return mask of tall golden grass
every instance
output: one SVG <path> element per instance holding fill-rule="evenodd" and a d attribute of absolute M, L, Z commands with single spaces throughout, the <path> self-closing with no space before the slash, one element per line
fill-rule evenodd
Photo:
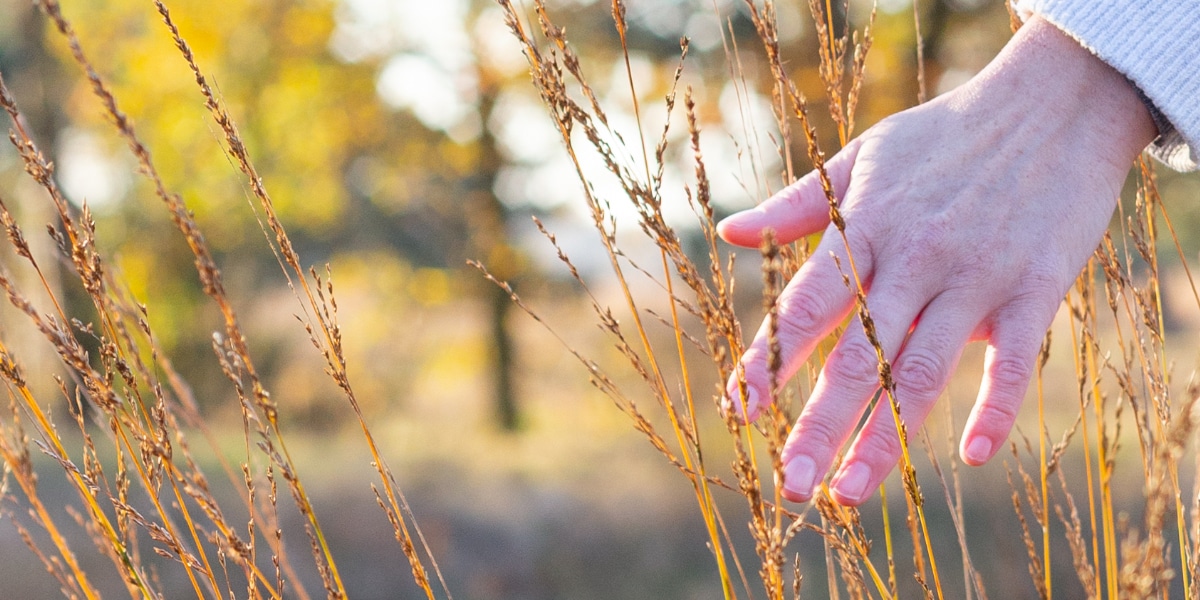
<path fill-rule="evenodd" d="M 0 281 L 9 301 L 29 318 L 62 360 L 68 378 L 56 378 L 62 397 L 73 407 L 71 428 L 78 429 L 78 444 L 51 419 L 51 406 L 62 399 L 34 396 L 14 350 L 0 340 L 0 368 L 10 399 L 10 417 L 3 421 L 0 445 L 7 479 L 22 490 L 19 504 L 31 507 L 29 521 L 9 512 L 29 548 L 57 580 L 66 598 L 99 598 L 99 591 L 77 559 L 52 509 L 41 496 L 31 454 L 34 447 L 60 464 L 87 511 L 73 517 L 89 534 L 96 549 L 107 557 L 132 598 L 162 598 L 166 592 L 147 559 L 154 554 L 179 563 L 197 598 L 309 598 L 310 592 L 297 584 L 298 559 L 287 553 L 279 520 L 279 495 L 288 494 L 304 519 L 303 533 L 327 598 L 345 598 L 347 589 L 281 426 L 278 407 L 258 372 L 237 314 L 223 284 L 221 272 L 195 219 L 181 196 L 166 188 L 151 154 L 84 48 L 57 1 L 48 0 L 36 3 L 55 28 L 120 138 L 125 142 L 193 254 L 199 282 L 224 319 L 224 330 L 213 334 L 213 354 L 240 402 L 245 452 L 236 465 L 223 460 L 218 474 L 241 492 L 238 503 L 221 503 L 210 489 L 210 476 L 192 456 L 192 432 L 223 457 L 186 384 L 160 349 L 147 317 L 150 309 L 131 299 L 98 249 L 96 225 L 86 203 L 77 211 L 56 184 L 52 165 L 26 129 L 19 106 L 0 76 L 0 104 L 11 120 L 10 138 L 31 178 L 43 189 L 59 220 L 48 229 L 60 256 L 89 298 L 95 316 L 68 314 L 31 250 L 23 230 L 2 200 L 0 211 L 12 249 L 37 276 L 54 310 L 42 313 L 8 272 L 0 272 Z M 224 140 L 226 152 L 246 178 L 266 237 L 301 305 L 303 327 L 345 400 L 347 413 L 359 421 L 379 479 L 371 485 L 418 586 L 432 599 L 436 584 L 450 597 L 394 476 L 366 424 L 346 368 L 331 279 L 303 268 L 233 121 L 212 88 L 163 2 L 153 3 L 180 54 L 180 67 L 194 74 L 198 95 Z M 51 547 L 38 545 L 31 526 L 47 534 Z M 100 349 L 94 360 L 85 348 L 90 344 Z M 430 566 L 440 583 L 431 583 Z M 87 424 L 89 414 L 98 427 Z"/>
<path fill-rule="evenodd" d="M 497 0 L 530 65 L 531 77 L 575 164 L 590 214 L 623 300 L 613 307 L 592 290 L 549 230 L 537 224 L 589 298 L 598 322 L 644 387 L 630 391 L 585 352 L 568 348 L 594 383 L 683 477 L 696 501 L 724 598 L 800 598 L 815 584 L 832 598 L 981 598 L 1014 596 L 1011 582 L 987 581 L 972 559 L 960 471 L 930 430 L 907 430 L 881 353 L 880 401 L 890 404 L 905 451 L 899 470 L 904 515 L 893 514 L 887 487 L 865 510 L 880 512 L 880 526 L 869 526 L 862 511 L 833 503 L 826 487 L 806 506 L 786 506 L 781 495 L 783 441 L 820 362 L 795 384 L 780 383 L 771 409 L 754 427 L 719 409 L 723 388 L 745 347 L 735 304 L 734 257 L 718 242 L 709 172 L 701 147 L 702 124 L 692 91 L 679 88 L 689 46 L 683 39 L 675 84 L 661 107 L 640 107 L 630 64 L 624 0 L 610 0 L 640 128 L 632 145 L 623 141 L 586 76 L 587 68 L 543 0 L 533 0 L 531 10 Z M 347 588 L 288 443 L 276 405 L 258 370 L 213 254 L 185 202 L 162 183 L 153 159 L 55 0 L 38 1 L 194 256 L 197 277 L 225 321 L 211 348 L 241 407 L 244 450 L 209 473 L 193 455 L 193 444 L 219 448 L 187 385 L 157 342 L 145 307 L 129 296 L 96 243 L 98 233 L 89 208 L 69 204 L 0 73 L 0 104 L 11 120 L 10 141 L 57 216 L 49 232 L 74 281 L 90 300 L 89 314 L 69 314 L 31 249 L 25 232 L 0 196 L 0 214 L 11 249 L 41 287 L 25 290 L 11 273 L 0 270 L 0 287 L 56 352 L 67 376 L 57 379 L 58 395 L 35 395 L 20 362 L 23 350 L 0 340 L 0 373 L 10 398 L 8 417 L 0 421 L 4 511 L 67 598 L 98 598 L 97 574 L 84 569 L 64 529 L 81 527 L 134 598 L 162 598 L 168 593 L 150 557 L 163 556 L 184 574 L 197 598 L 309 598 L 298 573 L 315 569 L 327 598 L 345 598 Z M 1167 352 L 1158 247 L 1180 246 L 1146 159 L 1134 168 L 1137 191 L 1065 300 L 1066 325 L 1043 346 L 1041 366 L 1060 353 L 1074 364 L 1077 409 L 1064 431 L 1050 431 L 1042 371 L 1035 386 L 1036 416 L 1015 434 L 1008 465 L 1015 530 L 1026 550 L 1031 589 L 1041 598 L 1082 595 L 1092 598 L 1196 597 L 1200 532 L 1200 496 L 1184 483 L 1197 386 L 1177 384 Z M 378 478 L 371 484 L 414 580 L 428 598 L 451 595 L 400 488 L 365 420 L 346 369 L 331 277 L 303 267 L 232 118 L 163 3 L 153 4 L 195 84 L 232 161 L 246 178 L 263 231 L 302 308 L 301 324 L 345 400 L 345 414 L 359 423 Z M 822 175 L 834 225 L 844 228 L 824 167 L 824 156 L 852 138 L 872 31 L 835 30 L 830 0 L 808 2 L 819 44 L 824 101 L 838 132 L 836 146 L 820 139 L 780 44 L 774 2 L 746 0 L 762 57 L 770 67 L 775 126 L 787 181 L 813 168 Z M 707 243 L 703 265 L 685 251 L 680 233 L 664 214 L 664 175 L 669 135 L 641 131 L 641 115 L 648 110 L 683 111 L 695 171 L 685 193 Z M 779 245 L 768 239 L 762 247 L 763 314 L 774 327 L 779 291 L 808 255 L 810 244 Z M 65 519 L 40 491 L 33 456 L 39 452 L 59 465 L 84 508 Z M 654 266 L 636 263 L 620 246 L 613 202 L 629 202 L 659 255 Z M 1144 509 L 1136 522 L 1119 511 L 1116 487 L 1132 479 L 1144 487 Z M 853 261 L 846 265 L 846 284 L 858 293 L 857 315 L 872 340 L 871 317 Z M 282 531 L 279 517 L 281 492 L 304 517 L 303 532 Z M 241 493 L 233 504 L 218 500 L 209 482 L 220 476 Z M 593 181 L 615 176 L 625 197 L 601 198 Z M 754 556 L 739 553 L 733 531 L 746 525 L 754 541 Z M 311 552 L 304 558 L 287 553 L 284 538 L 302 534 Z M 798 546 L 822 545 L 824 564 L 802 564 Z M 1116 477 L 1119 453 L 1140 457 L 1140 471 Z M 1065 541 L 1071 571 L 1057 570 L 1055 535 Z M 67 424 L 55 423 L 50 406 L 65 401 L 72 407 Z M 950 520 L 950 536 L 931 525 L 933 504 Z M 588 172 L 583 153 L 598 153 L 607 173 Z M 548 325 L 502 281 L 496 280 L 537 321 Z M 742 499 L 735 516 L 720 508 L 728 497 Z M 739 73 L 738 49 L 730 48 L 731 73 Z M 960 582 L 945 576 L 949 563 L 964 574 Z M 772 368 L 779 371 L 779 344 L 773 343 Z M 654 296 L 634 280 L 656 281 Z M 31 300 L 48 296 L 49 310 Z"/>
<path fill-rule="evenodd" d="M 695 174 L 685 192 L 707 241 L 708 269 L 701 269 L 684 251 L 680 233 L 664 217 L 663 175 L 669 134 L 643 130 L 643 111 L 677 111 L 679 71 L 662 107 L 639 107 L 632 71 L 628 78 L 639 130 L 631 134 L 615 130 L 588 79 L 586 57 L 578 56 L 544 0 L 533 0 L 530 16 L 510 0 L 498 0 L 529 61 L 532 79 L 575 164 L 592 219 L 625 303 L 613 308 L 591 295 L 598 322 L 646 386 L 638 392 L 622 389 L 598 362 L 572 349 L 593 380 L 689 483 L 709 536 L 709 544 L 725 598 L 765 596 L 771 599 L 802 596 L 803 583 L 824 576 L 829 597 L 874 598 L 986 598 L 990 589 L 970 556 L 963 487 L 952 448 L 947 457 L 928 430 L 910 431 L 902 421 L 890 373 L 852 256 L 844 266 L 845 282 L 857 296 L 856 314 L 880 361 L 879 401 L 890 406 L 904 453 L 898 466 L 905 525 L 889 512 L 886 485 L 876 506 L 883 526 L 868 533 L 861 511 L 832 502 L 827 484 L 807 506 L 785 506 L 779 492 L 783 475 L 780 452 L 793 416 L 803 403 L 821 359 L 812 360 L 808 380 L 778 386 L 770 411 L 752 428 L 725 412 L 723 435 L 714 435 L 700 424 L 720 412 L 724 387 L 745 347 L 738 315 L 733 311 L 734 259 L 717 241 L 707 165 L 700 146 L 701 127 L 690 88 L 682 91 Z M 1045 339 L 1040 365 L 1044 368 L 1052 353 L 1070 353 L 1076 374 L 1077 408 L 1071 425 L 1057 434 L 1048 430 L 1043 368 L 1035 382 L 1036 420 L 1016 432 L 1007 464 L 1018 535 L 1026 548 L 1032 592 L 1047 600 L 1055 593 L 1100 598 L 1195 597 L 1200 495 L 1181 484 L 1180 470 L 1194 429 L 1195 384 L 1174 385 L 1167 354 L 1158 248 L 1171 244 L 1184 257 L 1147 159 L 1139 159 L 1133 171 L 1137 191 L 1065 300 L 1070 345 Z M 810 117 L 811 105 L 786 65 L 772 0 L 745 0 L 763 59 L 770 68 L 777 144 L 787 183 L 811 169 L 820 175 L 835 230 L 845 239 L 845 228 L 823 159 L 852 138 L 875 16 L 872 10 L 862 31 L 835 28 L 831 0 L 807 2 L 817 36 L 823 99 L 837 128 L 836 145 L 820 140 Z M 809 254 L 811 240 L 781 247 L 768 238 L 762 246 L 763 310 L 771 336 L 771 369 L 778 374 L 780 350 L 774 336 L 781 287 Z M 616 202 L 628 202 L 637 210 L 639 228 L 659 249 L 661 265 L 639 265 L 619 248 Z M 1144 485 L 1144 510 L 1138 525 L 1117 508 L 1114 488 L 1132 480 Z M 745 518 L 757 550 L 753 566 L 738 556 L 728 526 Z M 802 570 L 798 548 L 812 534 L 825 546 L 824 573 Z M 1142 470 L 1116 479 L 1117 456 L 1131 427 Z M 954 536 L 936 540 L 927 507 L 943 502 Z M 613 23 L 629 66 L 625 0 L 611 0 Z M 1074 572 L 1055 572 L 1053 536 L 1064 537 Z M 714 499 L 723 493 L 743 498 L 746 511 L 727 519 Z M 593 181 L 615 176 L 624 192 L 621 198 L 601 197 Z M 911 574 L 896 563 L 902 535 L 911 541 Z M 742 72 L 737 40 L 725 39 L 731 74 Z M 543 230 L 572 276 L 589 288 L 551 233 Z M 581 155 L 598 153 L 608 173 L 589 172 Z M 948 581 L 940 566 L 953 563 L 964 572 L 960 583 Z M 993 596 L 1019 595 L 1005 582 L 991 582 Z M 915 3 L 914 24 L 921 61 L 919 3 Z M 653 344 L 660 325 L 674 345 Z M 923 448 L 929 468 L 919 474 L 915 458 Z M 919 100 L 925 99 L 924 66 L 918 67 Z M 681 70 L 688 52 L 687 39 L 681 41 Z M 537 319 L 536 311 L 514 295 L 514 300 Z M 632 284 L 641 277 L 655 281 L 652 287 Z M 666 304 L 670 312 L 662 316 L 650 308 Z M 793 155 L 792 147 L 805 149 L 805 161 Z M 732 465 L 713 464 L 732 455 Z M 658 295 L 635 294 L 648 287 Z M 921 483 L 939 490 L 928 495 Z"/>

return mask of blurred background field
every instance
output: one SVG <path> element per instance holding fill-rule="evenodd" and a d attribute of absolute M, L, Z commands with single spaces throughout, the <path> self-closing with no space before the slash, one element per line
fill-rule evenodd
<path fill-rule="evenodd" d="M 621 304 L 582 201 L 582 188 L 528 77 L 528 65 L 494 5 L 486 0 L 228 0 L 177 0 L 168 6 L 237 122 L 303 262 L 333 275 L 349 373 L 374 431 L 456 598 L 718 598 L 721 590 L 689 485 L 591 384 L 586 371 L 557 340 L 465 262 L 474 258 L 509 282 L 570 346 L 606 365 L 632 391 L 639 383 L 595 322 L 588 300 L 531 221 L 539 216 L 590 280 L 600 301 Z M 150 3 L 140 0 L 64 1 L 64 11 L 159 163 L 168 186 L 182 193 L 213 249 L 313 496 L 353 598 L 417 598 L 408 567 L 371 492 L 371 457 L 296 315 L 302 312 L 262 234 L 247 186 L 226 156 L 192 80 Z M 234 457 L 243 443 L 237 400 L 212 355 L 212 335 L 222 327 L 220 313 L 205 300 L 188 250 L 47 22 L 26 0 L 0 0 L 0 69 L 71 200 L 94 211 L 100 247 L 147 313 L 163 350 L 192 386 L 205 417 Z M 630 0 L 631 71 L 651 132 L 662 130 L 661 105 L 679 61 L 679 38 L 692 40 L 681 81 L 695 91 L 718 212 L 750 207 L 782 180 L 765 83 L 770 76 L 741 0 Z M 1000 0 L 925 0 L 920 3 L 929 90 L 949 90 L 983 67 L 1009 37 L 1008 13 Z M 986 581 L 1020 590 L 999 597 L 1033 596 L 1002 459 L 962 473 L 972 552 Z M 917 102 L 913 7 L 908 0 L 881 0 L 858 117 L 859 129 Z M 559 0 L 549 5 L 567 29 L 617 128 L 637 136 L 624 63 L 607 1 Z M 1193 379 L 1200 317 L 1172 246 L 1162 249 L 1168 340 L 1180 386 Z M 0 521 L 0 598 L 53 597 L 59 588 L 9 524 L 21 500 L 8 490 L 9 511 Z M 18 155 L 6 144 L 0 147 L 0 193 L 49 265 L 51 241 L 40 233 L 54 215 L 41 190 L 24 176 Z M 815 39 L 806 7 L 797 1 L 777 6 L 787 65 L 809 96 L 822 98 Z M 0 307 L 0 331 L 40 393 L 54 397 L 58 358 L 8 303 Z M 1162 171 L 1160 186 L 1188 260 L 1195 266 L 1200 242 L 1200 177 Z M 973 348 L 947 393 L 957 421 L 937 409 L 927 429 L 933 445 L 952 445 L 976 391 L 982 351 Z M 692 172 L 685 128 L 674 129 L 666 175 L 667 209 L 684 236 L 701 234 L 690 222 L 680 183 Z M 1069 427 L 1078 409 L 1070 352 L 1052 356 L 1046 372 L 1053 433 Z M 738 258 L 738 313 L 749 331 L 762 316 L 758 254 L 744 251 Z M 754 557 L 741 497 L 727 494 L 729 530 L 747 557 Z M 45 496 L 75 502 L 56 464 L 39 458 Z M 1118 505 L 1137 521 L 1144 483 L 1136 469 L 1129 485 L 1118 486 Z M 824 551 L 815 536 L 792 542 L 804 561 L 823 573 Z M 948 550 L 947 581 L 954 578 L 955 539 L 945 514 L 930 515 Z M 625 249 L 657 261 L 629 214 Z M 807 597 L 823 597 L 826 581 L 816 575 L 803 581 Z M 82 292 L 54 279 L 66 301 L 86 304 Z M 715 374 L 699 373 L 694 388 L 718 393 Z M 105 574 L 105 561 L 82 546 L 81 560 Z M 836 139 L 830 118 L 815 110 L 824 140 Z M 656 327 L 654 344 L 674 345 L 670 327 Z M 303 563 L 306 541 L 299 534 L 288 543 Z M 870 5 L 854 1 L 850 18 L 866 19 Z M 724 432 L 714 406 L 704 431 Z M 98 586 L 115 596 L 124 588 L 100 576 Z M 1131 443 L 1117 465 L 1139 461 Z M 1075 598 L 1078 590 L 1064 577 L 1061 594 Z M 1070 573 L 1070 553 L 1055 554 Z M 696 261 L 707 260 L 696 237 Z"/>

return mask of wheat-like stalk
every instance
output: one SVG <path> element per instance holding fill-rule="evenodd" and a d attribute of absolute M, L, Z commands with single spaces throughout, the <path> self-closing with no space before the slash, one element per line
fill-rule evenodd
<path fill-rule="evenodd" d="M 200 432 L 216 456 L 223 456 L 184 383 L 158 345 L 145 308 L 125 292 L 99 249 L 96 227 L 87 204 L 75 211 L 55 181 L 53 168 L 25 127 L 20 110 L 0 75 L 0 104 L 12 122 L 10 137 L 30 177 L 43 188 L 60 221 L 48 231 L 92 304 L 97 320 L 69 315 L 29 247 L 24 232 L 2 201 L 0 211 L 11 248 L 36 274 L 55 311 L 43 314 L 5 271 L 0 271 L 0 284 L 12 305 L 27 316 L 58 354 L 70 377 L 58 383 L 84 445 L 74 450 L 53 421 L 47 399 L 34 396 L 12 351 L 0 342 L 0 374 L 8 385 L 13 417 L 0 438 L 5 465 L 25 497 L 19 501 L 33 508 L 32 525 L 48 534 L 54 550 L 40 549 L 26 525 L 19 525 L 23 538 L 70 597 L 100 597 L 39 492 L 29 450 L 32 443 L 62 467 L 88 511 L 74 515 L 134 597 L 159 598 L 165 594 L 145 558 L 148 551 L 179 563 L 198 598 L 237 598 L 236 585 L 250 598 L 310 597 L 298 583 L 297 568 L 285 549 L 277 507 L 280 480 L 306 522 L 303 528 L 327 598 L 346 597 L 346 586 L 280 424 L 279 407 L 267 389 L 253 359 L 244 329 L 223 284 L 221 271 L 195 217 L 179 195 L 167 189 L 151 154 L 55 0 L 37 2 L 64 42 L 114 129 L 127 146 L 191 251 L 202 288 L 223 315 L 224 330 L 212 336 L 217 361 L 239 399 L 244 429 L 245 455 L 237 469 L 220 459 L 234 489 L 241 488 L 240 506 L 225 507 L 212 492 L 207 475 L 191 452 L 189 427 Z M 266 217 L 279 263 L 303 292 L 304 327 L 359 422 L 380 479 L 376 495 L 401 544 L 417 585 L 433 599 L 426 561 L 441 580 L 408 505 L 365 420 L 348 377 L 331 278 L 304 270 L 229 114 L 202 74 L 188 45 L 162 2 L 154 4 L 225 138 L 229 154 L 246 175 Z M 93 411 L 106 441 L 95 439 L 85 415 Z M 95 363 L 86 349 L 90 344 L 100 348 Z M 137 506 L 148 499 L 152 512 Z M 115 456 L 115 471 L 104 463 Z M 26 434 L 26 418 L 34 434 Z"/>
<path fill-rule="evenodd" d="M 738 553 L 711 523 L 725 521 L 712 503 L 706 483 L 714 469 L 703 461 L 718 443 L 733 454 L 734 492 L 747 501 L 746 521 L 754 539 L 761 586 L 768 598 L 783 598 L 788 587 L 798 597 L 802 574 L 792 544 L 801 531 L 815 531 L 824 542 L 830 596 L 902 598 L 886 492 L 881 503 L 885 555 L 878 554 L 857 510 L 836 505 L 823 485 L 814 503 L 818 520 L 784 506 L 778 492 L 782 468 L 779 457 L 790 421 L 792 387 L 778 380 L 771 388 L 771 409 L 757 427 L 745 427 L 725 413 L 728 438 L 700 437 L 694 397 L 695 364 L 685 363 L 673 396 L 658 366 L 669 354 L 651 344 L 640 314 L 650 312 L 635 295 L 625 273 L 628 267 L 656 280 L 672 308 L 671 317 L 660 320 L 677 342 L 672 354 L 686 362 L 683 340 L 704 340 L 710 373 L 718 383 L 727 379 L 743 349 L 738 316 L 732 312 L 733 262 L 715 240 L 707 166 L 699 147 L 700 125 L 691 95 L 685 96 L 696 177 L 686 190 L 707 241 L 710 270 L 703 278 L 679 248 L 679 236 L 663 216 L 661 192 L 665 134 L 653 155 L 637 149 L 647 137 L 640 127 L 630 148 L 614 130 L 585 75 L 586 68 L 541 0 L 534 0 L 529 25 L 515 4 L 498 0 L 529 62 L 532 78 L 576 167 L 594 223 L 626 301 L 623 311 L 632 319 L 641 348 L 630 345 L 614 310 L 591 298 L 598 318 L 669 418 L 670 434 L 662 436 L 629 391 L 619 390 L 609 375 L 598 379 L 599 364 L 571 349 L 592 373 L 597 385 L 633 418 L 634 424 L 694 484 L 726 598 L 735 595 L 727 565 Z M 1122 249 L 1108 236 L 1068 298 L 1070 341 L 1079 400 L 1078 413 L 1059 437 L 1050 434 L 1045 370 L 1055 346 L 1048 334 L 1038 361 L 1036 440 L 1013 446 L 1012 497 L 1034 591 L 1046 599 L 1064 584 L 1055 570 L 1056 516 L 1078 583 L 1089 597 L 1165 597 L 1175 575 L 1190 598 L 1197 561 L 1186 508 L 1200 505 L 1182 491 L 1178 468 L 1192 426 L 1190 392 L 1177 401 L 1170 385 L 1157 250 L 1160 217 L 1177 249 L 1180 245 L 1159 198 L 1152 169 L 1144 159 L 1138 163 L 1139 187 L 1134 214 L 1120 216 Z M 945 544 L 935 538 L 917 468 L 915 439 L 921 438 L 952 521 L 964 575 L 962 596 L 987 598 L 987 588 L 969 553 L 970 531 L 964 516 L 964 490 L 955 465 L 947 476 L 926 431 L 911 431 L 901 419 L 890 368 L 877 335 L 852 253 L 842 265 L 845 281 L 857 298 L 857 319 L 877 352 L 881 397 L 893 414 L 903 453 L 899 467 L 917 591 L 929 598 L 957 597 L 940 573 Z M 828 200 L 833 233 L 845 236 L 845 223 L 824 165 L 826 152 L 779 40 L 774 2 L 746 0 L 744 6 L 760 42 L 777 126 L 775 132 L 787 182 L 808 169 L 817 173 Z M 874 10 L 861 31 L 835 30 L 832 1 L 809 0 L 824 97 L 841 146 L 851 139 L 873 36 Z M 1147 487 L 1143 535 L 1120 521 L 1115 476 L 1124 425 L 1132 421 Z M 768 235 L 763 244 L 764 308 L 772 374 L 779 371 L 779 348 L 774 336 L 775 304 L 783 284 L 807 255 L 807 243 L 779 248 Z M 635 265 L 616 246 L 618 224 L 610 206 L 626 200 L 637 209 L 640 230 L 658 246 L 666 268 L 658 277 Z M 600 198 L 578 156 L 596 152 L 624 190 L 624 199 Z M 1118 356 L 1102 341 L 1099 302 L 1107 299 Z M 688 333 L 674 307 L 691 307 L 701 333 Z M 1067 480 L 1081 479 L 1088 496 L 1082 515 Z M 613 0 L 614 26 L 620 39 L 625 40 L 624 3 Z M 730 73 L 736 77 L 744 57 L 726 44 Z M 913 7 L 919 60 L 923 60 L 920 5 Z M 924 65 L 918 65 L 918 100 L 926 98 Z M 795 145 L 803 146 L 809 165 L 795 165 Z M 586 285 L 560 248 L 559 255 L 575 279 Z M 643 177 L 634 166 L 638 154 L 648 163 Z M 1149 266 L 1149 278 L 1137 277 L 1135 263 Z M 681 447 L 669 451 L 663 439 L 674 436 Z M 665 102 L 668 118 L 676 100 L 673 92 Z M 742 594 L 754 595 L 743 576 Z M 1173 546 L 1179 554 L 1175 563 L 1167 556 Z M 537 314 L 514 295 L 526 312 Z M 674 285 L 682 281 L 687 297 Z M 886 559 L 886 572 L 875 565 Z"/>

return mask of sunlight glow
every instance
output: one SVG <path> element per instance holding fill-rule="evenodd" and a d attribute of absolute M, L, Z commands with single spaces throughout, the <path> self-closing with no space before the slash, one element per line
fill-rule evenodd
<path fill-rule="evenodd" d="M 60 148 L 58 167 L 58 178 L 71 201 L 80 205 L 84 202 L 99 213 L 115 207 L 130 186 L 127 165 L 106 148 L 96 136 L 83 130 L 69 129 L 62 133 L 59 140 Z"/>

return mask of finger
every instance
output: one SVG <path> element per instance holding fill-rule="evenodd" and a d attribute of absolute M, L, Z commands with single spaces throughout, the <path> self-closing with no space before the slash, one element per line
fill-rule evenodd
<path fill-rule="evenodd" d="M 777 302 L 777 340 L 780 350 L 781 369 L 774 377 L 780 382 L 788 380 L 800 368 L 819 342 L 844 320 L 853 305 L 854 295 L 845 283 L 838 264 L 848 264 L 845 245 L 840 236 L 826 234 L 811 258 L 803 264 L 781 294 Z M 753 421 L 771 400 L 772 374 L 770 370 L 770 320 L 764 320 L 753 340 L 741 357 L 739 367 L 726 384 L 726 409 L 745 422 Z M 869 257 L 856 255 L 860 272 L 869 273 Z M 745 381 L 745 395 L 742 394 L 741 381 Z"/>
<path fill-rule="evenodd" d="M 818 172 L 813 171 L 754 208 L 734 214 L 721 221 L 717 227 L 718 234 L 729 243 L 745 247 L 759 247 L 764 230 L 773 230 L 778 243 L 790 243 L 806 235 L 818 232 L 825 228 L 830 221 L 828 201 Z M 856 138 L 826 163 L 826 171 L 838 199 L 844 197 L 860 144 Z"/>
<path fill-rule="evenodd" d="M 980 317 L 966 309 L 967 304 L 959 298 L 944 294 L 928 304 L 893 365 L 892 374 L 896 387 L 895 399 L 907 431 L 910 435 L 919 429 L 946 385 Z M 857 505 L 866 500 L 890 473 L 900 459 L 902 451 L 898 429 L 887 394 L 881 396 L 879 402 L 848 452 L 838 473 L 834 476 L 832 486 L 835 499 L 842 504 Z"/>
<path fill-rule="evenodd" d="M 1043 306 L 1035 307 L 1029 302 L 1009 306 L 997 318 L 991 332 L 989 344 L 985 357 L 985 371 L 976 403 L 965 427 L 959 454 L 965 463 L 975 466 L 984 464 L 1000 449 L 1012 429 L 1036 367 L 1037 358 L 1046 333 L 1057 309 L 1059 303 L 1047 303 Z"/>
<path fill-rule="evenodd" d="M 794 501 L 806 501 L 832 464 L 839 450 L 850 437 L 879 385 L 879 362 L 876 350 L 866 335 L 859 321 L 854 320 L 827 359 L 811 396 L 789 437 L 782 454 L 785 466 L 784 495 Z M 925 303 L 925 299 L 914 295 L 912 289 L 895 286 L 873 288 L 867 299 L 874 320 L 878 341 L 887 359 L 892 360 L 900 348 L 912 324 Z"/>

